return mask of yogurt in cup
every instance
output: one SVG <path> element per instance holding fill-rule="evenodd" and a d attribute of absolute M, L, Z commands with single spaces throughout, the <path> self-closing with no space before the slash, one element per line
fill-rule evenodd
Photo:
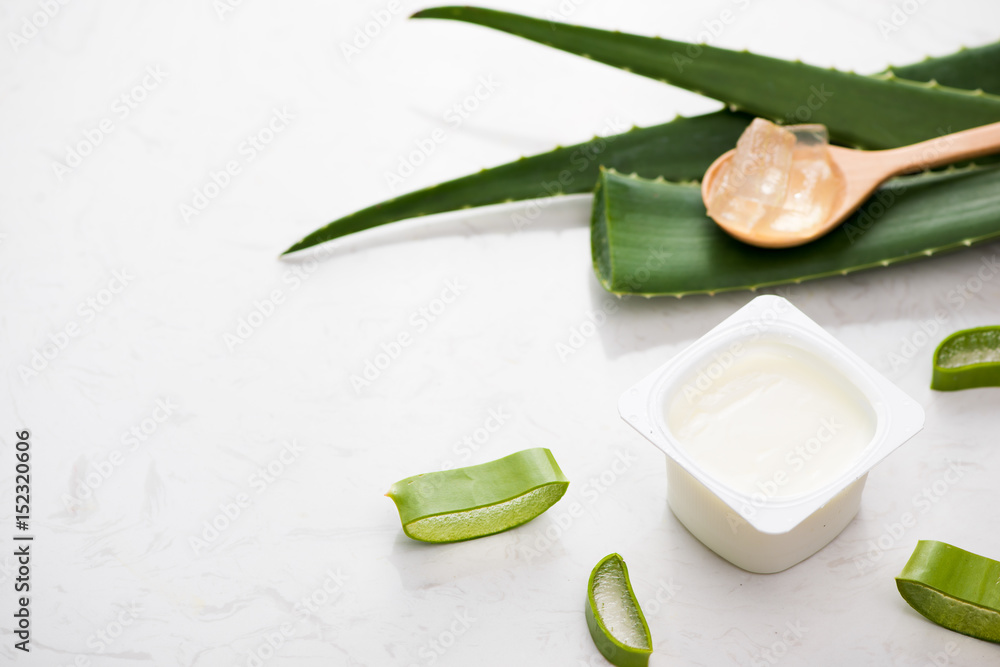
<path fill-rule="evenodd" d="M 674 514 L 696 538 L 731 563 L 754 573 L 776 573 L 804 560 L 835 538 L 857 514 L 866 477 L 871 468 L 922 428 L 925 415 L 920 405 L 783 298 L 761 295 L 621 395 L 618 407 L 624 420 L 666 453 L 668 502 Z"/>

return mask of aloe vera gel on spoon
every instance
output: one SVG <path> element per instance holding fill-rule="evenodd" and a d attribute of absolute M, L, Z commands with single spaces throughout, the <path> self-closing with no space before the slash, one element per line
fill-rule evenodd
<path fill-rule="evenodd" d="M 619 406 L 624 419 L 667 454 L 668 501 L 673 512 L 695 537 L 722 557 L 747 570 L 764 573 L 781 571 L 809 557 L 837 536 L 857 513 L 866 477 L 872 467 L 923 427 L 923 408 L 784 299 L 774 296 L 760 296 L 622 395 Z"/>
<path fill-rule="evenodd" d="M 781 127 L 761 118 L 755 118 L 739 139 L 732 160 L 724 166 L 713 182 L 706 198 L 707 211 L 710 217 L 729 227 L 752 231 L 758 229 L 780 233 L 808 235 L 813 229 L 827 221 L 843 187 L 843 176 L 831 161 L 828 152 L 828 134 L 824 125 L 800 125 Z"/>

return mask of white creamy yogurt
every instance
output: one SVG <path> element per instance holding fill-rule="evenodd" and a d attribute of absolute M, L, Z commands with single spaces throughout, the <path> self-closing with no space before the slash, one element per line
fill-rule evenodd
<path fill-rule="evenodd" d="M 877 421 L 865 397 L 828 363 L 803 349 L 777 341 L 759 340 L 745 343 L 725 359 L 711 359 L 691 375 L 665 406 L 666 424 L 685 455 L 699 468 L 736 492 L 755 498 L 780 499 L 814 492 L 834 482 L 856 462 L 872 440 Z"/>
<path fill-rule="evenodd" d="M 730 562 L 753 573 L 780 572 L 809 557 L 840 534 L 858 512 L 865 483 L 872 468 L 921 429 L 925 417 L 920 405 L 783 298 L 764 294 L 757 297 L 623 393 L 618 403 L 621 417 L 666 454 L 667 501 L 675 517 L 703 544 Z"/>

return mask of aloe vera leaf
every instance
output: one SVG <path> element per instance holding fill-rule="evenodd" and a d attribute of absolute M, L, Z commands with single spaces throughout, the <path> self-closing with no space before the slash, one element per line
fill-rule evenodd
<path fill-rule="evenodd" d="M 408 218 L 478 206 L 592 191 L 601 165 L 650 177 L 661 176 L 680 181 L 700 177 L 716 157 L 733 146 L 749 122 L 750 116 L 723 111 L 690 118 L 679 117 L 673 121 L 648 128 L 636 128 L 621 134 L 595 138 L 589 141 L 519 160 L 397 197 L 345 216 L 310 234 L 286 250 L 286 254 L 353 233 Z"/>
<path fill-rule="evenodd" d="M 797 121 L 826 124 L 833 142 L 865 148 L 880 149 L 898 147 L 1000 120 L 1000 98 L 982 93 L 949 88 L 933 82 L 923 84 L 892 77 L 873 77 L 704 45 L 577 26 L 481 8 L 448 6 L 421 10 L 412 18 L 433 18 L 463 21 L 502 31 L 699 93 L 751 114 L 780 122 Z"/>
<path fill-rule="evenodd" d="M 799 247 L 776 250 L 751 247 L 728 236 L 707 216 L 698 186 L 646 180 L 604 170 L 596 187 L 591 226 L 591 243 L 595 272 L 602 285 L 612 293 L 675 296 L 756 288 L 835 275 L 892 264 L 964 247 L 1000 237 L 1000 168 L 982 167 L 913 176 L 897 180 L 894 188 L 884 188 L 838 229 L 816 241 Z"/>
<path fill-rule="evenodd" d="M 391 199 L 344 216 L 311 233 L 282 254 L 287 254 L 354 233 L 405 219 L 467 208 L 550 196 L 554 191 L 569 194 L 592 191 L 597 180 L 599 165 L 649 178 L 660 176 L 673 181 L 698 180 L 716 157 L 734 146 L 752 116 L 728 111 L 721 111 L 689 118 L 680 118 L 666 123 L 580 143 L 502 165 Z M 983 80 L 974 86 L 990 92 L 1000 92 L 1000 67 L 995 66 L 1000 57 L 999 44 L 964 51 L 960 54 L 930 59 L 894 70 L 916 80 L 935 78 L 948 85 Z"/>
<path fill-rule="evenodd" d="M 909 65 L 889 67 L 889 71 L 901 78 L 917 81 L 927 81 L 934 80 L 943 85 L 972 91 L 980 89 L 987 93 L 1000 94 L 1000 42 L 977 47 L 961 49 L 953 54 L 928 59 Z"/>

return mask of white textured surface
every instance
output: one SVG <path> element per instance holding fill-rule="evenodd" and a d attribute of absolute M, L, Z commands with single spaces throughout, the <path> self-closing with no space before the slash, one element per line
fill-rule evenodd
<path fill-rule="evenodd" d="M 716 108 L 698 96 L 471 26 L 403 20 L 411 2 L 349 63 L 341 49 L 384 3 L 244 1 L 220 18 L 211 3 L 70 2 L 16 50 L 8 38 L 47 3 L 18 0 L 0 8 L 6 50 L 0 61 L 0 348 L 3 354 L 0 554 L 11 554 L 13 431 L 33 431 L 33 651 L 27 656 L 11 648 L 12 555 L 0 555 L 0 662 L 36 665 L 599 665 L 583 616 L 587 575 L 612 550 L 624 555 L 652 631 L 656 661 L 700 665 L 850 665 L 998 664 L 1000 649 L 924 622 L 897 594 L 893 581 L 918 538 L 940 539 L 979 553 L 998 556 L 996 389 L 936 395 L 927 390 L 932 346 L 946 331 L 997 322 L 1000 279 L 978 282 L 976 271 L 1000 251 L 996 244 L 914 264 L 781 290 L 793 303 L 890 376 L 928 408 L 926 430 L 871 473 L 859 518 L 817 556 L 777 576 L 750 575 L 715 557 L 687 534 L 665 507 L 663 456 L 623 424 L 614 410 L 619 392 L 747 301 L 749 293 L 679 300 L 613 300 L 591 276 L 583 197 L 548 206 L 528 231 L 513 231 L 510 208 L 402 225 L 335 244 L 325 261 L 277 261 L 276 254 L 320 223 L 389 196 L 385 173 L 439 128 L 445 138 L 399 190 L 407 190 L 608 130 Z M 893 18 L 893 3 L 657 2 L 564 2 L 570 21 L 692 40 L 727 9 L 734 17 L 714 43 L 867 72 L 997 38 L 1000 6 L 986 1 L 903 3 L 915 12 L 884 38 L 877 23 Z M 549 446 L 573 483 L 564 499 L 544 516 L 517 530 L 482 540 L 429 548 L 404 538 L 385 490 L 393 481 L 425 470 L 490 460 L 528 446 Z M 180 208 L 232 161 L 238 173 L 205 210 L 185 223 Z M 356 392 L 349 380 L 403 333 L 410 341 L 370 385 Z M 72 172 L 58 178 L 52 165 L 105 121 L 106 137 Z M 457 127 L 444 114 L 481 86 L 482 104 Z M 560 4 L 509 0 L 492 5 L 543 15 Z M 17 370 L 44 349 L 54 357 L 26 381 Z M 279 131 L 266 147 L 242 143 L 272 123 Z M 232 350 L 226 341 L 250 320 L 264 322 Z M 119 100 L 159 67 L 134 107 Z M 69 328 L 77 333 L 56 353 L 47 343 Z M 205 525 L 231 523 L 214 538 Z"/>

